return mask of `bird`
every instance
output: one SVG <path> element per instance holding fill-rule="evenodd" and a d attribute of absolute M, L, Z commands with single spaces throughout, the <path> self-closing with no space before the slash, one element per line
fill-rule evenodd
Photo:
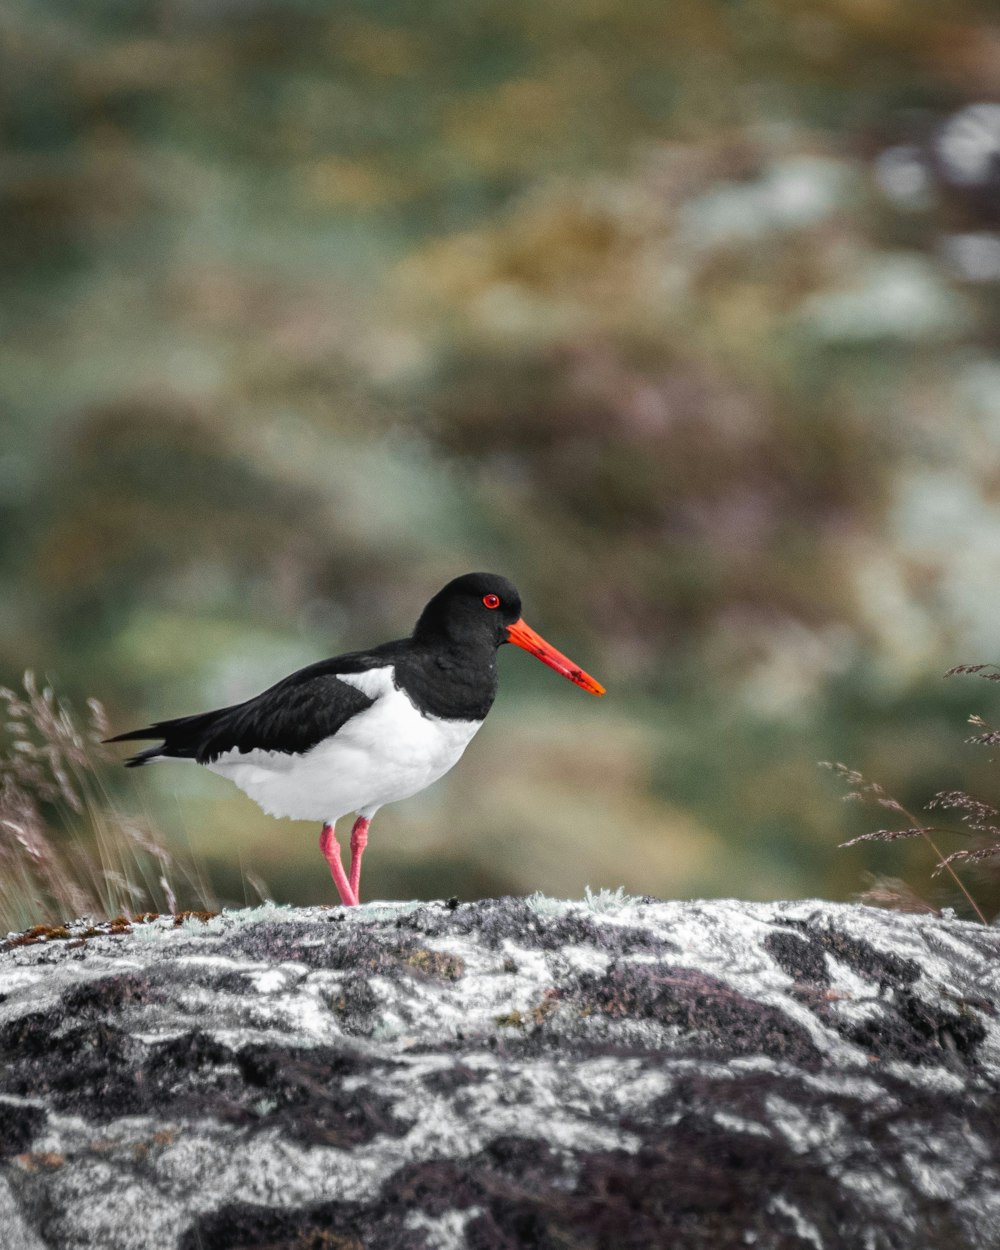
<path fill-rule="evenodd" d="M 230 780 L 272 816 L 321 822 L 320 846 L 344 907 L 359 905 L 361 867 L 371 821 L 381 807 L 416 795 L 450 770 L 458 761 L 491 708 L 498 690 L 497 651 L 508 643 L 523 649 L 581 688 L 600 697 L 604 687 L 546 641 L 522 620 L 520 595 L 512 582 L 497 574 L 476 571 L 453 579 L 428 601 L 409 637 L 316 662 L 295 672 L 248 700 L 212 711 L 161 721 L 108 738 L 107 742 L 160 741 L 123 761 L 130 768 L 163 759 L 191 759 Z M 350 813 L 356 814 L 350 837 L 351 867 L 344 871 L 336 823 Z"/>

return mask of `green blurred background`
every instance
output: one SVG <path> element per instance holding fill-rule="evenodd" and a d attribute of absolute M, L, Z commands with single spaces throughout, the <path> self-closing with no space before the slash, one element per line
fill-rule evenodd
<path fill-rule="evenodd" d="M 1000 607 L 1000 24 L 996 3 L 907 0 L 380 0 L 8 0 L 0 13 L 0 679 L 35 668 L 75 701 L 102 698 L 117 729 L 241 699 L 311 659 L 408 632 L 424 600 L 454 574 L 493 568 L 520 585 L 528 622 L 606 683 L 608 696 L 595 701 L 511 647 L 501 653 L 502 691 L 494 712 L 455 773 L 422 796 L 379 814 L 365 865 L 368 897 L 626 888 L 655 895 L 851 896 L 871 868 L 931 891 L 927 848 L 911 843 L 837 850 L 838 841 L 887 821 L 843 805 L 821 758 L 858 766 L 916 808 L 950 785 L 1000 798 L 1000 775 L 984 751 L 964 744 L 966 715 L 995 706 L 995 686 L 941 676 L 954 663 L 997 659 Z M 170 840 L 193 847 L 223 899 L 243 900 L 251 872 L 281 901 L 322 902 L 334 893 L 309 825 L 271 820 L 223 780 L 182 764 L 116 775 L 117 803 L 146 812 Z"/>

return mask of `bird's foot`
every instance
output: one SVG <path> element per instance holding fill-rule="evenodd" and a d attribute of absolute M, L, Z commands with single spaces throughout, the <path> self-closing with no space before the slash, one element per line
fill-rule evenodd
<path fill-rule="evenodd" d="M 346 875 L 342 864 L 340 847 L 336 837 L 334 824 L 324 824 L 320 837 L 320 848 L 329 866 L 335 884 L 344 906 L 358 906 L 358 897 Z"/>
<path fill-rule="evenodd" d="M 350 887 L 356 902 L 359 901 L 360 891 L 361 860 L 367 843 L 370 820 L 360 816 L 356 820 L 352 830 L 350 842 L 351 858 Z"/>

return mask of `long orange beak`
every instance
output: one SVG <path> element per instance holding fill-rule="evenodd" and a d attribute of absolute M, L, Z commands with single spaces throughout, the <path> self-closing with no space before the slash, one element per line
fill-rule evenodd
<path fill-rule="evenodd" d="M 605 688 L 583 671 L 568 658 L 550 645 L 521 619 L 507 627 L 507 640 L 528 652 L 579 686 L 595 695 L 599 696 L 605 694 Z"/>

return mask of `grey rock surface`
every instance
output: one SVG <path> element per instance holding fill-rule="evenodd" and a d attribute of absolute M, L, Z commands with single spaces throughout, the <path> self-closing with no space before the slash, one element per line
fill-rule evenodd
<path fill-rule="evenodd" d="M 4 1250 L 453 1250 L 489 1248 L 851 1250 L 956 1250 L 1000 1247 L 1000 931 L 953 920 L 818 903 L 660 902 L 602 894 L 578 903 L 512 898 L 467 904 L 370 904 L 355 910 L 259 908 L 210 918 L 67 927 L 7 941 L 0 960 L 0 1241 Z"/>

